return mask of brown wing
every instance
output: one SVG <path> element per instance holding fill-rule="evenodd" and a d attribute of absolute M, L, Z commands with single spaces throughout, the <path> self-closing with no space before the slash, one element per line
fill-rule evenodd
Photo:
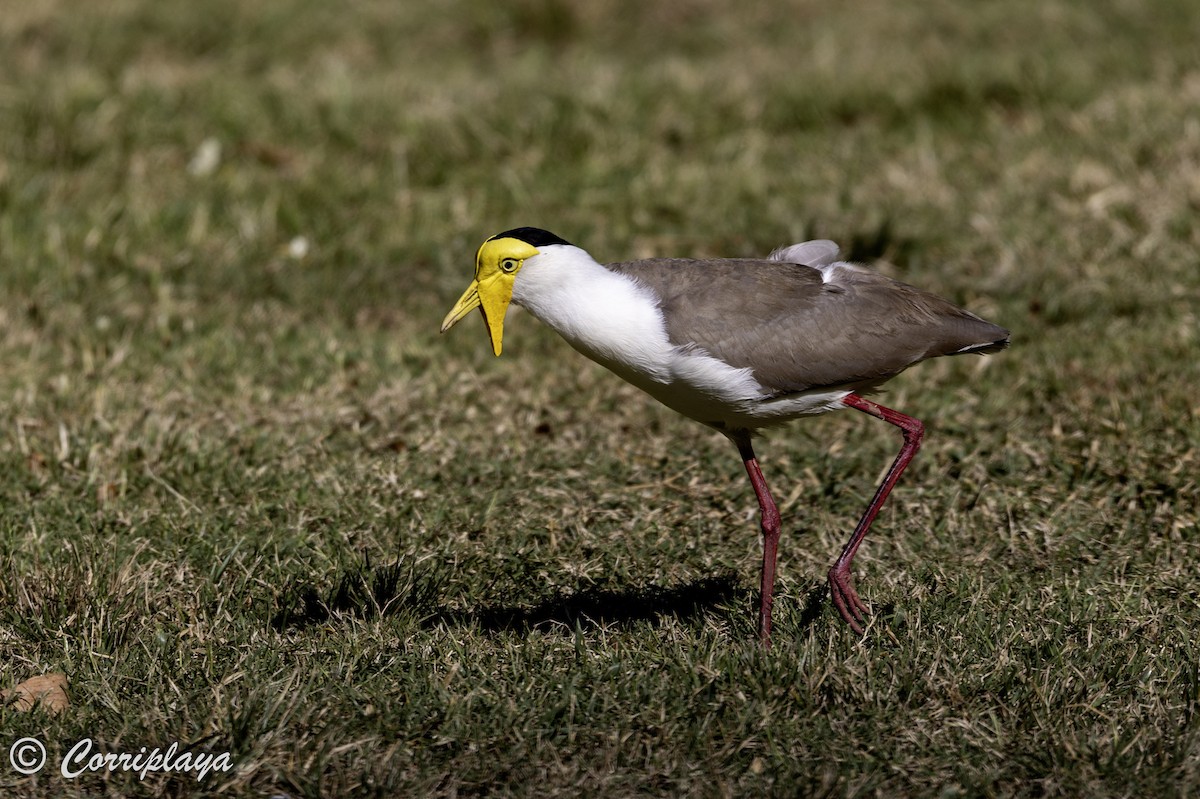
<path fill-rule="evenodd" d="M 636 262 L 609 264 L 607 268 L 638 280 L 657 295 L 672 344 L 694 346 L 734 366 L 753 368 L 757 380 L 774 393 L 781 394 L 831 386 L 868 387 L 882 382 L 920 361 L 934 356 L 999 350 L 1007 344 L 1008 332 L 937 297 L 881 275 L 856 267 L 836 267 L 826 283 L 820 271 L 808 266 L 756 259 L 687 260 L 654 259 Z"/>

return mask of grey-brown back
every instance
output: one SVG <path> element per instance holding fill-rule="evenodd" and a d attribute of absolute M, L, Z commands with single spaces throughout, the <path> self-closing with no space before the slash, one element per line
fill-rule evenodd
<path fill-rule="evenodd" d="M 927 292 L 867 270 L 850 266 L 826 267 L 828 282 L 817 268 L 763 259 L 727 259 L 711 260 L 653 259 L 605 265 L 609 269 L 635 279 L 657 295 L 672 344 L 697 347 L 735 367 L 752 367 L 757 380 L 776 395 L 824 387 L 846 387 L 865 391 L 924 359 L 945 355 L 994 352 L 1008 345 L 1009 332 Z"/>

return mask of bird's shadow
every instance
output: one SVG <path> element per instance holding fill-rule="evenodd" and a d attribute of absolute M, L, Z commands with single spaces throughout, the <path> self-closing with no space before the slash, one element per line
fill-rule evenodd
<path fill-rule="evenodd" d="M 465 607 L 447 596 L 448 579 L 444 575 L 400 562 L 384 566 L 366 565 L 345 570 L 332 587 L 323 590 L 310 583 L 297 583 L 284 591 L 269 622 L 277 631 L 310 627 L 343 616 L 368 619 L 406 615 L 428 628 L 444 625 L 476 627 L 491 634 L 499 632 L 604 627 L 625 627 L 666 617 L 689 621 L 713 612 L 735 618 L 757 595 L 739 585 L 734 572 L 725 572 L 670 586 L 621 584 L 612 580 L 577 588 L 560 588 L 525 601 L 498 602 Z M 507 593 L 492 586 L 488 593 Z M 727 615 L 719 611 L 725 606 L 731 607 Z"/>
<path fill-rule="evenodd" d="M 803 607 L 797 622 L 797 627 L 802 630 L 806 629 L 813 625 L 822 614 L 826 599 L 830 596 L 827 584 L 818 582 L 805 592 Z"/>
<path fill-rule="evenodd" d="M 743 604 L 750 592 L 739 587 L 732 572 L 697 579 L 673 586 L 590 586 L 572 591 L 559 591 L 530 605 L 498 604 L 463 610 L 445 609 L 424 620 L 427 625 L 447 624 L 476 626 L 489 633 L 499 632 L 604 627 L 627 627 L 638 623 L 668 618 L 690 621 L 730 603 Z"/>
<path fill-rule="evenodd" d="M 742 586 L 732 570 L 668 586 L 623 583 L 613 579 L 576 588 L 564 587 L 527 598 L 469 606 L 449 596 L 449 579 L 444 571 L 401 561 L 376 567 L 368 563 L 345 570 L 331 587 L 324 590 L 310 583 L 297 583 L 284 591 L 269 622 L 277 630 L 301 629 L 345 617 L 367 619 L 407 616 L 426 629 L 440 626 L 473 627 L 490 634 L 496 633 L 629 627 L 670 618 L 687 623 L 710 615 L 754 635 L 751 627 L 757 615 L 758 592 Z M 804 592 L 802 609 L 796 621 L 797 630 L 807 629 L 821 617 L 828 591 L 822 582 Z M 493 595 L 512 593 L 494 584 L 485 593 Z"/>

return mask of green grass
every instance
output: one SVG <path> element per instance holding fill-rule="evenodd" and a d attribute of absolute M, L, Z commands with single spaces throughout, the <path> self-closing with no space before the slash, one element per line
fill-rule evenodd
<path fill-rule="evenodd" d="M 58 717 L 0 708 L 0 751 L 24 735 L 41 738 L 55 760 L 85 736 L 113 753 L 180 742 L 233 753 L 238 769 L 197 783 L 186 775 L 19 776 L 0 753 L 0 792 L 14 796 L 420 796 L 424 795 L 1185 796 L 1200 794 L 1200 486 L 1200 56 L 1195 2 L 773 4 L 731 12 L 723 4 L 553 0 L 357 3 L 8 0 L 0 11 L 0 689 L 49 671 L 67 674 L 72 707 Z M 876 611 L 861 641 L 832 612 L 821 580 L 896 447 L 895 430 L 854 413 L 797 423 L 759 445 L 765 471 L 785 505 L 775 649 L 759 650 L 753 628 L 759 548 L 754 498 L 729 443 L 641 397 L 526 316 L 511 317 L 500 361 L 473 320 L 439 338 L 438 323 L 469 279 L 480 240 L 517 224 L 547 227 L 604 259 L 654 255 L 751 256 L 806 237 L 833 237 L 856 259 L 962 303 L 1013 330 L 1013 349 L 996 357 L 926 363 L 892 382 L 883 401 L 926 420 L 930 435 L 855 563 L 859 590 Z M 196 155 L 214 142 L 221 157 L 204 170 Z"/>

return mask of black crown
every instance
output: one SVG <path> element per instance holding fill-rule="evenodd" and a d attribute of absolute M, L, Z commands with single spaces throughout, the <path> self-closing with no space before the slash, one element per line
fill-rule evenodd
<path fill-rule="evenodd" d="M 533 227 L 520 227 L 503 232 L 492 237 L 489 241 L 505 238 L 514 238 L 524 242 L 534 247 L 539 247 L 551 245 L 570 245 L 567 241 L 545 230 Z"/>

